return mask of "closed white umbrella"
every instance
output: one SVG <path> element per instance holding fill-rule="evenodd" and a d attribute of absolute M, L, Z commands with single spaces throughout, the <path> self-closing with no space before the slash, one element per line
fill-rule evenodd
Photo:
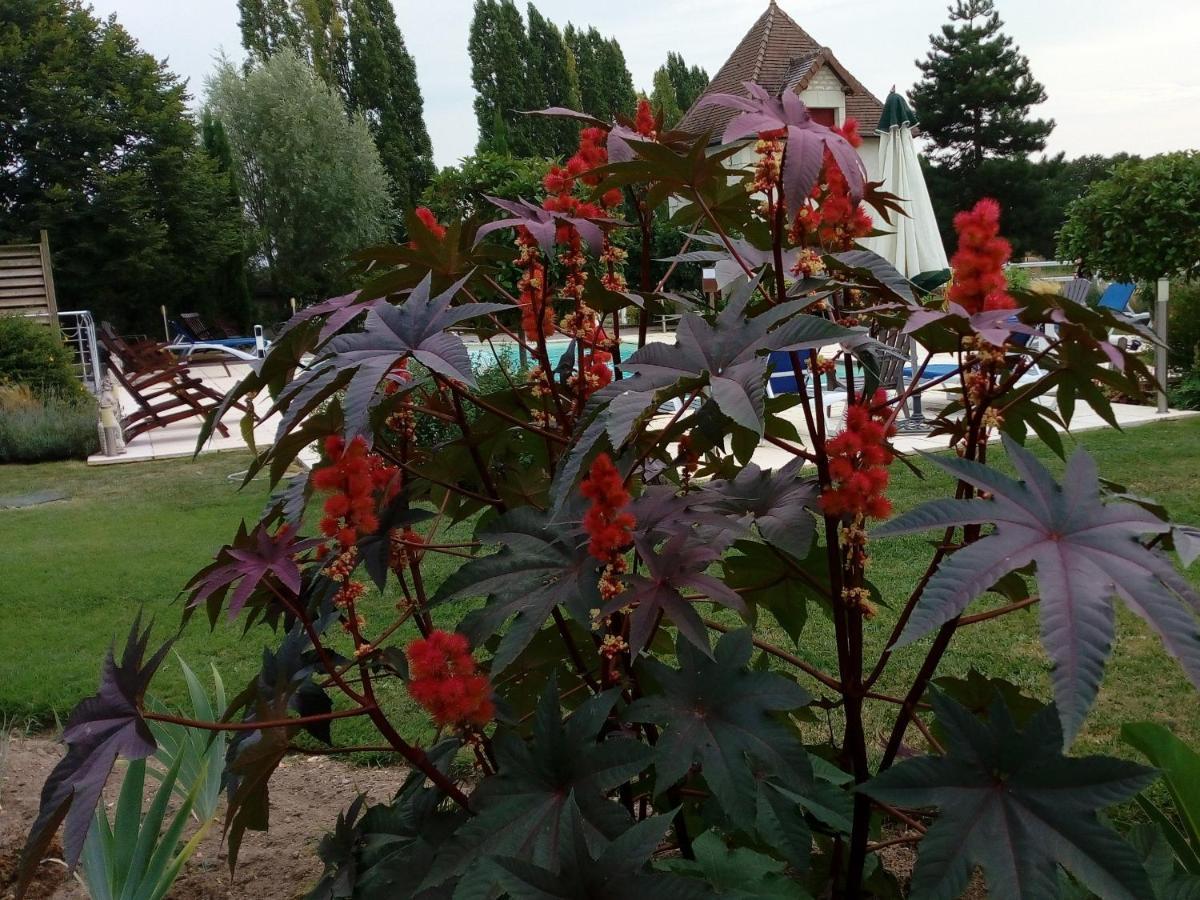
<path fill-rule="evenodd" d="M 912 132 L 917 122 L 915 115 L 902 96 L 893 90 L 888 96 L 877 130 L 880 136 L 878 177 L 883 181 L 882 189 L 896 195 L 908 216 L 894 215 L 891 225 L 879 221 L 879 229 L 891 232 L 863 240 L 862 244 L 890 261 L 901 273 L 910 278 L 922 273 L 947 269 L 949 264 L 940 236 Z"/>
<path fill-rule="evenodd" d="M 865 246 L 887 259 L 904 275 L 910 279 L 922 273 L 948 270 L 949 264 L 936 221 L 912 132 L 918 120 L 904 98 L 893 89 L 889 94 L 876 130 L 880 137 L 878 177 L 883 181 L 882 189 L 896 195 L 907 216 L 893 215 L 892 224 L 878 223 L 879 229 L 890 233 L 861 241 Z M 919 434 L 930 429 L 923 415 L 920 393 L 912 397 L 912 415 L 897 423 L 898 431 Z M 910 340 L 910 362 L 914 372 L 917 368 L 915 343 Z"/>

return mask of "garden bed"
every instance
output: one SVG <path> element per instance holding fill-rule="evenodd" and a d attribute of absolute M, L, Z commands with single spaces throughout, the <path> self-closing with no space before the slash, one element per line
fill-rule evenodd
<path fill-rule="evenodd" d="M 262 900 L 290 900 L 304 895 L 321 875 L 322 866 L 316 854 L 317 843 L 332 826 L 351 798 L 361 791 L 378 801 L 390 799 L 408 773 L 403 767 L 358 767 L 328 758 L 295 756 L 285 761 L 271 781 L 271 827 L 269 833 L 249 833 L 242 848 L 236 875 L 231 879 L 218 821 L 168 896 L 172 900 L 210 900 L 253 897 Z M 8 900 L 20 850 L 36 812 L 40 788 L 63 752 L 59 743 L 45 738 L 14 739 L 0 795 L 0 900 Z M 87 893 L 72 879 L 67 880 L 63 866 L 48 860 L 30 897 L 60 900 L 86 900 Z"/>

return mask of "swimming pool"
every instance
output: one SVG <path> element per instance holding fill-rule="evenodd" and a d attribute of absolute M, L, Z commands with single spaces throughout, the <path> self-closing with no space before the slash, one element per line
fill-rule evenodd
<path fill-rule="evenodd" d="M 469 344 L 468 348 L 473 364 L 480 368 L 495 365 L 495 355 L 487 346 L 480 344 Z M 491 343 L 500 359 L 508 361 L 515 367 L 518 363 L 518 353 L 516 345 L 508 341 L 495 341 Z M 547 350 L 552 368 L 556 367 L 571 345 L 569 341 L 556 340 L 548 342 Z M 622 341 L 620 358 L 625 360 L 638 349 L 636 342 L 628 342 Z"/>

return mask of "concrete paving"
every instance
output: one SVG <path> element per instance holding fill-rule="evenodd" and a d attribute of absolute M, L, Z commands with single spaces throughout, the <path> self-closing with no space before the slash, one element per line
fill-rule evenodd
<path fill-rule="evenodd" d="M 109 457 L 97 454 L 87 460 L 92 466 L 190 457 L 194 454 L 203 420 L 197 417 L 144 433 L 128 443 L 124 455 Z M 194 362 L 190 371 L 218 392 L 225 393 L 249 372 L 249 365 L 240 362 L 217 363 Z M 1115 417 L 1123 428 L 1197 415 L 1197 412 L 1172 411 L 1160 416 L 1154 407 L 1113 403 Z M 200 452 L 233 451 L 247 448 L 240 431 L 241 412 L 233 410 L 223 419 L 230 435 L 214 434 Z M 902 452 L 946 449 L 947 437 L 932 438 L 927 435 L 900 435 L 895 440 L 896 448 Z M 1070 429 L 1072 433 L 1111 427 L 1087 406 L 1079 403 Z M 786 450 L 764 442 L 754 454 L 754 461 L 765 468 L 780 466 L 792 458 Z M 257 423 L 253 439 L 260 449 L 273 440 L 279 416 Z M 935 389 L 923 393 L 925 409 L 929 418 L 948 401 L 948 395 Z M 844 408 L 835 405 L 827 422 L 827 431 L 834 434 L 841 426 Z M 807 434 L 800 408 L 796 407 L 782 414 L 795 424 L 803 437 Z M 311 465 L 319 458 L 312 447 L 300 456 L 302 464 Z M 126 412 L 134 408 L 133 399 L 123 395 L 120 402 Z M 255 404 L 264 413 L 270 402 L 264 397 Z"/>

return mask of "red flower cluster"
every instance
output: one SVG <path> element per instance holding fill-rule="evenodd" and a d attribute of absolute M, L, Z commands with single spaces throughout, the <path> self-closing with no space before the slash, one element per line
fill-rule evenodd
<path fill-rule="evenodd" d="M 835 516 L 859 516 L 883 519 L 891 515 L 891 503 L 884 495 L 889 482 L 889 467 L 894 457 L 885 445 L 886 440 L 895 434 L 894 426 L 886 424 L 889 414 L 885 405 L 886 391 L 880 390 L 875 393 L 870 405 L 854 404 L 847 408 L 845 430 L 826 442 L 832 486 L 824 491 L 820 501 L 823 512 Z"/>
<path fill-rule="evenodd" d="M 632 530 L 635 524 L 634 516 L 620 511 L 630 502 L 630 496 L 625 487 L 620 473 L 607 453 L 601 453 L 594 461 L 581 485 L 581 493 L 592 502 L 583 519 L 583 526 L 590 539 L 588 551 L 595 558 L 606 563 L 613 563 L 621 558 L 622 550 L 632 542 Z"/>
<path fill-rule="evenodd" d="M 519 227 L 516 241 L 519 251 L 515 262 L 522 272 L 517 284 L 518 292 L 518 301 L 522 311 L 522 327 L 528 340 L 537 342 L 539 335 L 539 324 L 541 333 L 546 336 L 553 335 L 555 326 L 553 311 L 545 296 L 545 283 L 546 273 L 537 241 L 525 227 Z"/>
<path fill-rule="evenodd" d="M 824 155 L 822 177 L 811 193 L 809 202 L 799 210 L 790 235 L 795 244 L 819 245 L 829 251 L 851 250 L 856 239 L 867 236 L 873 229 L 873 222 L 861 203 L 851 198 L 847 180 L 827 149 Z M 842 126 L 832 129 L 856 148 L 862 144 L 857 121 L 849 117 Z"/>
<path fill-rule="evenodd" d="M 650 102 L 644 98 L 639 98 L 634 122 L 634 130 L 640 135 L 653 140 L 657 139 L 656 119 Z"/>
<path fill-rule="evenodd" d="M 495 711 L 491 696 L 491 687 L 486 676 L 478 672 L 466 638 L 462 634 L 433 630 L 427 638 L 414 640 L 406 649 L 410 675 L 408 690 L 413 699 L 429 712 L 435 723 L 443 726 L 464 724 L 482 727 L 494 718 Z"/>
<path fill-rule="evenodd" d="M 326 537 L 335 538 L 343 551 L 354 545 L 360 535 L 373 533 L 378 527 L 376 491 L 392 487 L 397 469 L 384 463 L 381 457 L 369 450 L 365 441 L 360 435 L 347 444 L 338 434 L 326 438 L 324 447 L 329 463 L 316 469 L 312 475 L 314 489 L 333 493 L 326 499 L 320 529 Z"/>
<path fill-rule="evenodd" d="M 436 239 L 440 241 L 445 238 L 447 231 L 446 227 L 439 223 L 434 213 L 428 207 L 417 207 L 414 211 L 416 216 Z M 416 247 L 416 242 L 410 242 L 410 247 Z"/>
<path fill-rule="evenodd" d="M 985 198 L 977 202 L 973 209 L 956 213 L 953 222 L 959 240 L 958 249 L 951 260 L 953 281 L 948 292 L 948 298 L 972 314 L 987 311 L 1013 309 L 1017 306 L 1008 292 L 1003 267 L 1011 258 L 1011 244 L 999 235 L 1000 207 L 996 200 Z"/>

